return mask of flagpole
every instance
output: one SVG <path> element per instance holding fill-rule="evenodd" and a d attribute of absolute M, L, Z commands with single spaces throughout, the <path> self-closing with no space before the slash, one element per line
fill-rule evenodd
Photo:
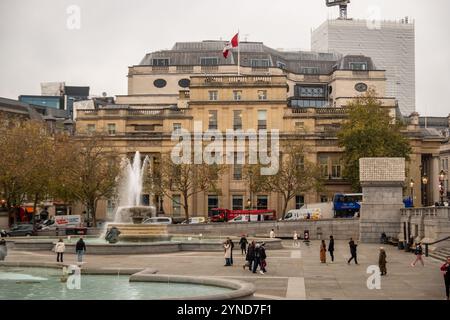
<path fill-rule="evenodd" d="M 238 31 L 238 76 L 240 76 L 240 37 L 239 28 Z"/>

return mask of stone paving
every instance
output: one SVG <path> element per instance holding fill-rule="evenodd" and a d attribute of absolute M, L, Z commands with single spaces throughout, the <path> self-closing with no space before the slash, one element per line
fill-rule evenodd
<path fill-rule="evenodd" d="M 414 255 L 386 245 L 388 275 L 381 278 L 381 289 L 368 290 L 366 282 L 370 274 L 366 273 L 367 267 L 378 263 L 378 250 L 381 245 L 371 244 L 359 244 L 358 249 L 358 265 L 348 265 L 346 260 L 350 257 L 347 241 L 336 241 L 335 262 L 331 264 L 329 254 L 325 265 L 319 262 L 319 241 L 312 241 L 309 246 L 302 242 L 299 247 L 294 248 L 291 241 L 283 241 L 284 250 L 267 250 L 267 273 L 263 275 L 259 273 L 254 274 L 242 268 L 244 259 L 239 250 L 234 250 L 234 267 L 224 267 L 223 253 L 217 252 L 181 252 L 166 254 L 144 255 L 89 255 L 89 246 L 85 258 L 85 265 L 89 267 L 106 267 L 115 268 L 150 267 L 159 270 L 159 274 L 225 277 L 242 280 L 254 283 L 256 287 L 255 299 L 329 300 L 370 299 L 441 300 L 445 298 L 444 281 L 439 269 L 442 263 L 432 258 L 425 258 L 425 268 L 418 264 L 412 268 L 410 264 L 414 259 Z M 55 253 L 42 251 L 26 252 L 10 250 L 6 261 L 37 262 L 56 261 Z M 65 253 L 65 263 L 76 262 L 75 254 Z"/>

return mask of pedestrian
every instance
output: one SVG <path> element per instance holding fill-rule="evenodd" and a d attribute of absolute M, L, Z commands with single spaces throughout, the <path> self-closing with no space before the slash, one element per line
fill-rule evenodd
<path fill-rule="evenodd" d="M 267 264 L 266 261 L 267 255 L 266 257 L 265 243 L 263 242 L 260 247 L 260 273 L 263 274 L 267 272 L 266 269 Z"/>
<path fill-rule="evenodd" d="M 224 244 L 224 251 L 225 265 L 223 266 L 231 266 L 231 244 L 229 239 L 227 239 Z"/>
<path fill-rule="evenodd" d="M 252 272 L 255 273 L 258 267 L 259 265 L 260 267 L 261 257 L 261 248 L 260 244 L 256 244 L 255 249 L 253 264 L 253 268 Z"/>
<path fill-rule="evenodd" d="M 270 238 L 275 238 L 275 233 L 273 228 L 270 232 Z"/>
<path fill-rule="evenodd" d="M 230 262 L 232 266 L 233 264 L 233 254 L 234 244 L 232 240 L 230 239 L 229 238 L 229 242 L 231 246 L 231 251 Z"/>
<path fill-rule="evenodd" d="M 326 245 L 325 240 L 323 240 L 321 241 L 320 252 L 320 259 L 321 263 L 326 263 L 326 253 L 327 249 Z"/>
<path fill-rule="evenodd" d="M 57 262 L 59 262 L 63 263 L 63 256 L 65 249 L 65 245 L 63 241 L 64 240 L 60 238 L 58 242 L 56 243 L 55 247 L 55 251 L 57 254 Z"/>
<path fill-rule="evenodd" d="M 241 255 L 246 255 L 247 251 L 247 248 L 248 242 L 245 236 L 246 235 L 242 235 L 239 243 L 240 245 L 241 251 Z"/>
<path fill-rule="evenodd" d="M 252 267 L 255 257 L 255 241 L 252 241 L 250 245 L 248 247 L 246 257 L 246 264 L 243 265 L 243 269 L 245 270 L 245 267 L 248 266 L 250 271 L 252 271 Z"/>
<path fill-rule="evenodd" d="M 335 262 L 334 261 L 334 238 L 331 234 L 330 237 L 329 243 L 328 247 L 328 250 L 330 254 L 331 258 L 331 263 Z"/>
<path fill-rule="evenodd" d="M 77 261 L 80 263 L 83 263 L 83 255 L 85 254 L 86 250 L 86 245 L 82 238 L 80 236 L 80 238 L 76 244 Z"/>
<path fill-rule="evenodd" d="M 299 246 L 298 235 L 297 231 L 294 231 L 293 240 L 293 245 L 294 247 L 298 247 Z"/>
<path fill-rule="evenodd" d="M 379 258 L 379 265 L 380 271 L 382 276 L 387 274 L 387 270 L 386 265 L 387 261 L 386 260 L 387 256 L 385 251 L 383 247 L 380 247 Z"/>
<path fill-rule="evenodd" d="M 5 240 L 6 239 L 1 238 L 0 241 L 0 261 L 4 261 L 7 255 L 7 244 Z"/>
<path fill-rule="evenodd" d="M 416 257 L 415 261 L 410 264 L 412 265 L 410 266 L 415 267 L 416 263 L 419 261 L 421 262 L 424 267 L 424 262 L 422 257 L 423 251 L 421 244 L 422 243 L 415 243 L 415 246 L 414 253 L 416 256 Z"/>
<path fill-rule="evenodd" d="M 447 300 L 450 300 L 449 294 L 450 288 L 450 256 L 447 256 L 447 259 L 445 263 L 441 266 L 440 270 L 442 271 L 444 278 L 445 285 L 446 291 L 446 296 Z"/>
<path fill-rule="evenodd" d="M 356 265 L 358 264 L 357 259 L 357 243 L 356 245 L 352 238 L 350 238 L 349 245 L 350 249 L 351 257 L 348 261 L 348 264 L 350 264 L 351 260 L 355 259 L 354 260 Z"/>

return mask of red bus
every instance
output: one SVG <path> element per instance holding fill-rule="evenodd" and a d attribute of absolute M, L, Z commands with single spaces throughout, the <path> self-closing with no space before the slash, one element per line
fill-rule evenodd
<path fill-rule="evenodd" d="M 255 216 L 258 218 L 254 221 L 276 220 L 276 211 L 274 210 L 234 210 L 219 208 L 212 209 L 209 217 L 211 222 L 227 222 L 239 216 Z M 253 221 L 255 219 L 249 219 Z"/>

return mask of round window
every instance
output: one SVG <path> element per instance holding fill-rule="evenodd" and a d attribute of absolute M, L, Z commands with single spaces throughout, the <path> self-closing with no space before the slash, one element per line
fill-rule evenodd
<path fill-rule="evenodd" d="M 190 85 L 190 80 L 188 79 L 180 79 L 178 83 L 179 86 L 183 88 L 188 88 Z"/>
<path fill-rule="evenodd" d="M 166 80 L 162 79 L 156 79 L 153 84 L 154 84 L 154 86 L 158 88 L 162 88 L 166 86 L 167 84 Z"/>
<path fill-rule="evenodd" d="M 368 86 L 364 83 L 357 83 L 355 86 L 355 90 L 357 90 L 359 92 L 366 92 L 368 90 Z"/>

